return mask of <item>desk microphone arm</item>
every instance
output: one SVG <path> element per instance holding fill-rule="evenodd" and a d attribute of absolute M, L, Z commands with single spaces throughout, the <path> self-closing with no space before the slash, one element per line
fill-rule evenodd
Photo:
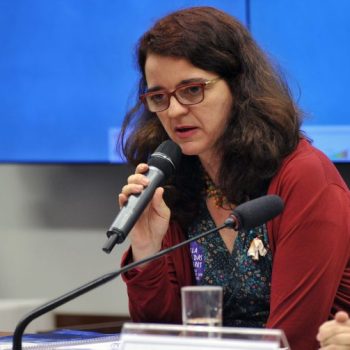
<path fill-rule="evenodd" d="M 96 288 L 108 282 L 122 274 L 138 266 L 163 256 L 179 248 L 196 240 L 227 227 L 235 228 L 235 220 L 232 218 L 228 218 L 223 225 L 200 234 L 166 249 L 162 250 L 155 254 L 138 261 L 129 264 L 116 271 L 106 274 L 87 283 L 59 297 L 40 306 L 29 313 L 20 321 L 18 323 L 15 329 L 13 337 L 13 350 L 22 350 L 22 339 L 24 331 L 30 322 L 42 315 Z"/>

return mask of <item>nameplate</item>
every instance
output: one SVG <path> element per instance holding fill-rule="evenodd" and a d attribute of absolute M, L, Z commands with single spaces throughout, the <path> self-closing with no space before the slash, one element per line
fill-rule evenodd
<path fill-rule="evenodd" d="M 279 330 L 244 328 L 218 327 L 195 326 L 147 324 L 140 324 L 126 323 L 123 327 L 121 335 L 119 349 L 124 350 L 214 350 L 269 350 L 288 349 L 289 347 L 283 332 Z"/>

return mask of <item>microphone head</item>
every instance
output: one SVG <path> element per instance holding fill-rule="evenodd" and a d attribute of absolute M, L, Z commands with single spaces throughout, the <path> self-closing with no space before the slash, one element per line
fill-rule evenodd
<path fill-rule="evenodd" d="M 275 195 L 267 195 L 248 201 L 238 206 L 233 210 L 232 214 L 236 219 L 236 230 L 249 230 L 255 227 L 259 226 L 272 219 L 278 215 L 282 212 L 284 208 L 284 204 L 282 200 L 279 196 Z"/>
<path fill-rule="evenodd" d="M 182 154 L 181 149 L 176 143 L 170 140 L 166 140 L 160 144 L 151 156 L 148 162 L 148 166 L 153 166 L 161 170 L 164 174 L 166 178 L 172 175 L 180 163 L 181 158 Z"/>

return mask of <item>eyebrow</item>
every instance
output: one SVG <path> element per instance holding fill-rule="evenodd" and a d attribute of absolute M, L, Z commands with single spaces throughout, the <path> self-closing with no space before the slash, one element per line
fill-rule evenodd
<path fill-rule="evenodd" d="M 177 87 L 181 86 L 182 85 L 191 83 L 198 82 L 206 81 L 208 79 L 200 78 L 192 78 L 190 79 L 186 79 L 179 82 L 176 86 Z M 158 85 L 153 87 L 152 87 L 148 89 L 147 88 L 147 92 L 163 91 L 167 91 L 168 90 Z"/>

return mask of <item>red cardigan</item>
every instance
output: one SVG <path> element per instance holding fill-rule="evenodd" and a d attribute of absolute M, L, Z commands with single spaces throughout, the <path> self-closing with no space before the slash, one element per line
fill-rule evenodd
<path fill-rule="evenodd" d="M 350 311 L 350 197 L 349 190 L 332 163 L 319 151 L 313 147 L 305 140 L 301 140 L 296 150 L 284 160 L 280 169 L 269 185 L 268 194 L 277 194 L 284 200 L 285 208 L 281 215 L 267 223 L 269 241 L 273 255 L 273 263 L 271 287 L 270 313 L 267 324 L 268 328 L 283 329 L 293 350 L 309 350 L 318 349 L 318 344 L 315 338 L 319 325 L 325 321 L 338 309 Z M 186 285 L 195 284 L 190 253 L 188 247 L 177 250 L 168 255 L 150 263 L 142 271 L 132 270 L 123 276 L 128 291 L 130 315 L 135 322 L 181 323 L 181 306 L 180 287 Z M 176 224 L 172 224 L 163 241 L 164 248 L 184 240 L 184 235 Z M 123 266 L 132 260 L 130 248 L 123 257 Z"/>

